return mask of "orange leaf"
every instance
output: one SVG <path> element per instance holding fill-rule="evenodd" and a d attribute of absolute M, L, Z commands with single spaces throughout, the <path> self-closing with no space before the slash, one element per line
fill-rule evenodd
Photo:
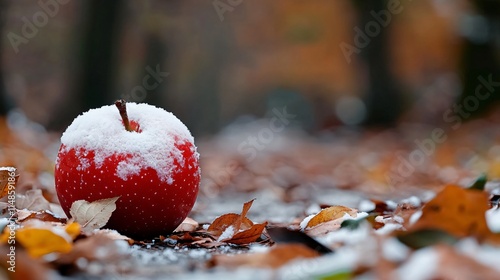
<path fill-rule="evenodd" d="M 242 210 L 241 214 L 230 213 L 222 215 L 214 220 L 207 230 L 209 232 L 215 236 L 220 236 L 229 226 L 233 226 L 234 232 L 238 232 L 240 230 L 245 230 L 250 228 L 253 226 L 253 222 L 249 219 L 246 216 L 254 200 L 252 200 L 245 203 Z"/>
<path fill-rule="evenodd" d="M 35 258 L 37 258 L 47 254 L 55 252 L 64 253 L 71 251 L 72 247 L 72 242 L 71 238 L 67 233 L 63 231 L 59 232 L 54 230 L 50 228 L 39 228 L 32 227 L 28 228 L 22 228 L 16 231 L 16 238 L 19 243 L 27 250 L 29 255 Z"/>
<path fill-rule="evenodd" d="M 255 224 L 250 228 L 246 230 L 242 231 L 239 232 L 233 235 L 233 237 L 227 240 L 221 240 L 228 243 L 230 243 L 239 245 L 248 244 L 254 242 L 260 237 L 267 224 L 267 222 L 266 222 L 262 224 Z"/>
<path fill-rule="evenodd" d="M 355 217 L 357 211 L 358 210 L 343 206 L 336 205 L 324 209 L 322 210 L 317 214 L 308 222 L 306 227 L 304 228 L 311 228 L 323 223 L 332 221 L 343 217 L 346 213 L 353 217 Z"/>
<path fill-rule="evenodd" d="M 75 239 L 81 232 L 81 228 L 80 224 L 76 223 L 77 222 L 73 222 L 67 225 L 66 224 L 65 230 L 68 235 L 73 239 Z"/>
<path fill-rule="evenodd" d="M 440 229 L 458 237 L 475 236 L 482 240 L 491 234 L 486 222 L 485 213 L 488 208 L 488 194 L 484 192 L 476 190 L 464 189 L 458 186 L 452 185 L 448 185 L 423 207 L 421 218 L 408 230 L 433 229 Z"/>

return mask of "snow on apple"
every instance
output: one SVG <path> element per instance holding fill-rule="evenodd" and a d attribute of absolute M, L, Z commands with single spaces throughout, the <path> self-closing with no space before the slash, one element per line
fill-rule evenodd
<path fill-rule="evenodd" d="M 200 179 L 199 156 L 192 136 L 186 126 L 170 112 L 147 104 L 126 103 L 120 99 L 114 106 L 106 106 L 86 112 L 76 118 L 63 134 L 55 168 L 56 191 L 62 207 L 68 216 L 72 203 L 78 200 L 92 201 L 121 196 L 116 203 L 117 207 L 106 226 L 134 238 L 149 238 L 172 232 L 184 219 L 193 207 L 198 192 Z"/>

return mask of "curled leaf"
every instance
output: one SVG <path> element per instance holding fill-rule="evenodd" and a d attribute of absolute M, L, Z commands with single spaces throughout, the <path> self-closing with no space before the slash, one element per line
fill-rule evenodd
<path fill-rule="evenodd" d="M 336 205 L 324 209 L 322 210 L 311 219 L 309 221 L 306 226 L 306 229 L 311 228 L 323 223 L 332 221 L 341 218 L 346 214 L 347 214 L 353 217 L 356 217 L 357 210 L 348 207 Z"/>

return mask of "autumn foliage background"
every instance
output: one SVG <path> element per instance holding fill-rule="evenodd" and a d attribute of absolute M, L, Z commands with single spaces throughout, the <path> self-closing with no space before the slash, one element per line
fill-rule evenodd
<path fill-rule="evenodd" d="M 500 132 L 498 106 L 500 87 L 500 0 L 306 1 L 285 0 L 221 1 L 46 1 L 57 4 L 57 11 L 30 36 L 23 35 L 23 25 L 44 9 L 39 2 L 0 0 L 0 166 L 16 166 L 19 176 L 16 187 L 20 242 L 18 279 L 37 279 L 43 275 L 66 275 L 77 277 L 108 275 L 156 277 L 163 274 L 188 275 L 207 272 L 244 278 L 244 267 L 270 268 L 273 272 L 262 272 L 262 278 L 300 276 L 309 277 L 349 277 L 400 278 L 418 270 L 424 259 L 432 259 L 437 266 L 427 278 L 479 277 L 492 280 L 498 273 L 494 259 L 499 257 L 498 205 L 500 169 Z M 201 157 L 202 179 L 198 200 L 190 216 L 173 235 L 168 233 L 153 240 L 131 240 L 117 233 L 90 227 L 59 215 L 53 180 L 54 161 L 62 132 L 80 112 L 110 104 L 119 98 L 156 105 L 174 113 L 193 132 Z M 281 116 L 283 130 L 273 129 L 272 120 Z M 153 76 L 155 86 L 145 89 L 144 77 Z M 327 270 L 333 264 L 347 259 L 352 263 Z M 7 250 L 5 245 L 0 250 L 3 270 Z M 13 43 L 13 36 L 23 36 L 23 43 Z M 312 259 L 311 263 L 292 263 L 297 259 Z M 9 233 L 6 227 L 1 238 L 4 242 Z M 107 248 L 100 256 L 98 248 Z"/>

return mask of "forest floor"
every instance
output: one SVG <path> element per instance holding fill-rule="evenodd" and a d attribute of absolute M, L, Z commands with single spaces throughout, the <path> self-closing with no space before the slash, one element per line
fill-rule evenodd
<path fill-rule="evenodd" d="M 500 195 L 500 127 L 497 116 L 463 123 L 458 129 L 412 124 L 402 124 L 396 128 L 381 130 L 342 129 L 313 136 L 293 130 L 274 133 L 271 138 L 259 139 L 260 132 L 266 128 L 266 121 L 227 128 L 216 136 L 196 141 L 201 158 L 202 180 L 198 199 L 189 217 L 176 232 L 150 240 L 132 240 L 114 231 L 99 229 L 88 232 L 80 231 L 80 227 L 63 217 L 54 188 L 54 163 L 59 145 L 60 134 L 47 132 L 25 120 L 0 121 L 0 166 L 15 166 L 19 174 L 16 189 L 16 229 L 15 272 L 10 271 L 9 224 L 11 220 L 8 195 L 2 198 L 0 264 L 0 279 L 225 279 L 425 279 L 495 279 L 500 271 L 500 212 L 498 204 Z M 261 142 L 242 151 L 240 147 L 250 136 Z M 1 184 L 6 184 L 6 173 L 2 173 Z"/>

